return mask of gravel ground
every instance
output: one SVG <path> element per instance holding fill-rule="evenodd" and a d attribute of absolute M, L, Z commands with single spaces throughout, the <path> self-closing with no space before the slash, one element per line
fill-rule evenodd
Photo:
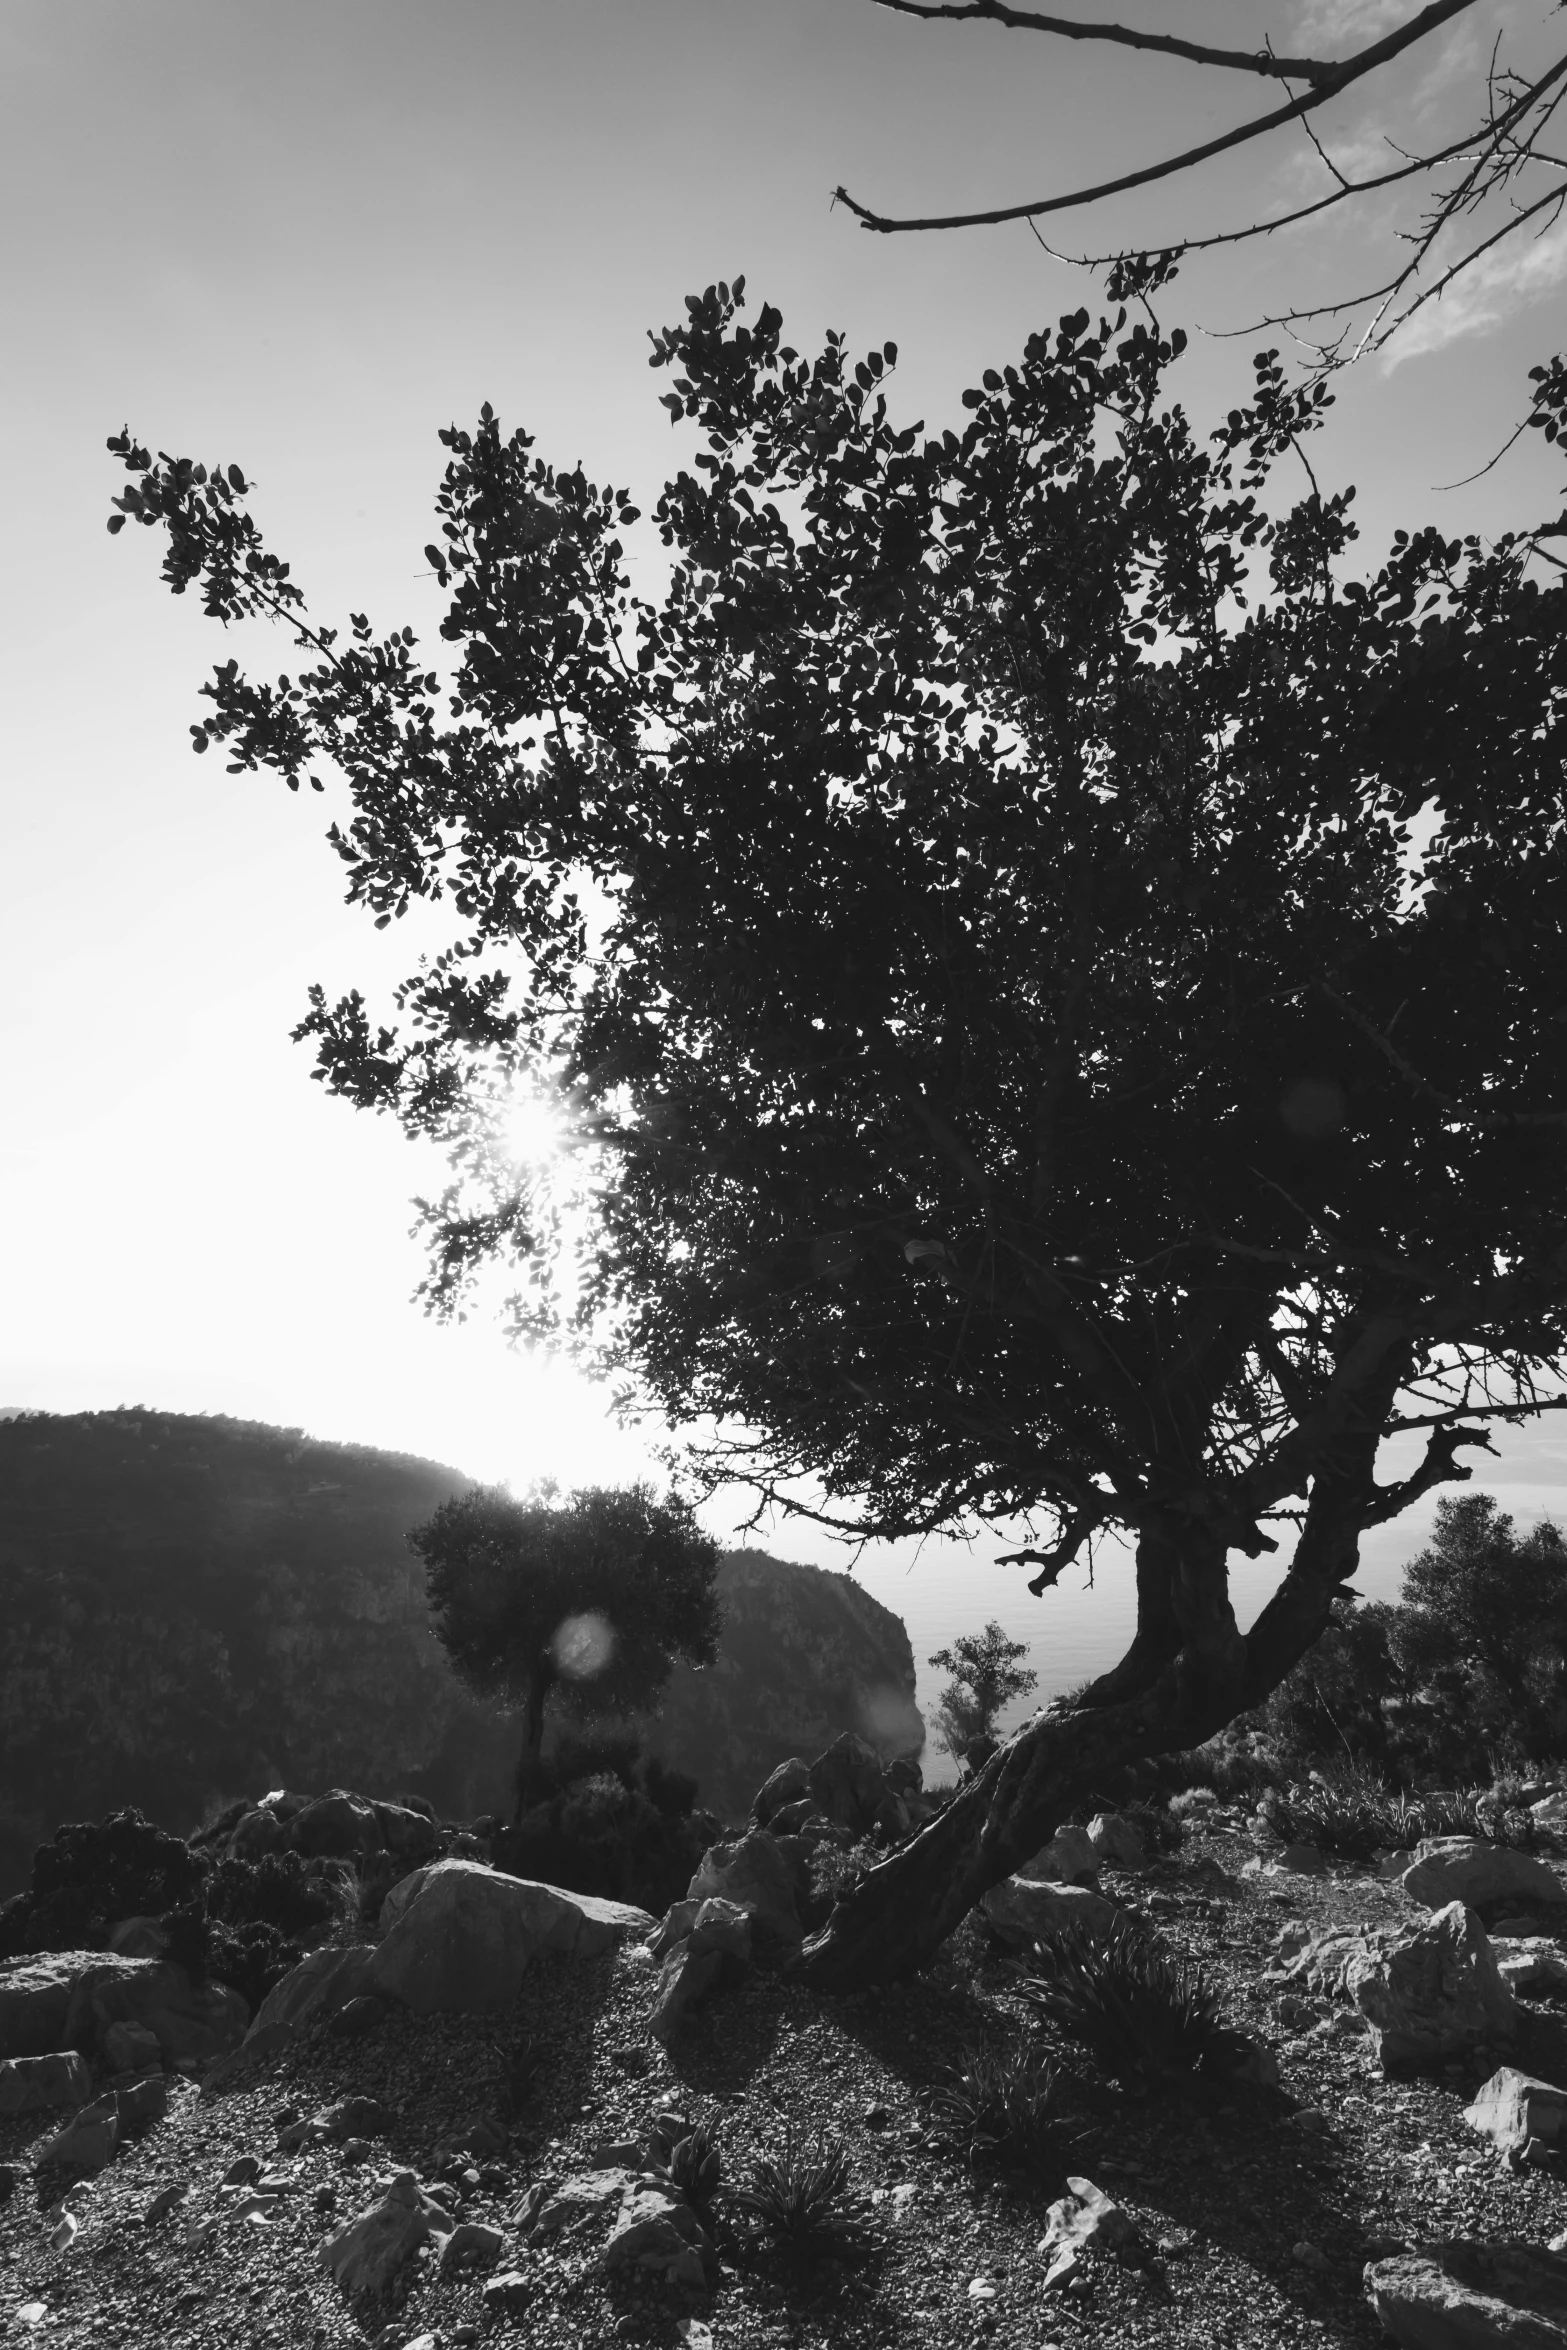
<path fill-rule="evenodd" d="M 356 2041 L 316 2036 L 251 2084 L 204 2101 L 194 2084 L 175 2084 L 167 2118 L 65 2203 L 80 2225 L 59 2249 L 59 2183 L 34 2178 L 29 2154 L 44 2134 L 30 2122 L 0 2123 L 0 2160 L 15 2167 L 16 2188 L 0 2212 L 0 2342 L 222 2346 L 492 2341 L 586 2350 L 609 2342 L 857 2350 L 908 2342 L 1215 2349 L 1378 2340 L 1360 2274 L 1372 2254 L 1436 2234 L 1546 2240 L 1567 2225 L 1567 2192 L 1557 2176 L 1506 2170 L 1460 2115 L 1487 2067 L 1388 2085 L 1343 2013 L 1264 1976 L 1281 1925 L 1380 1924 L 1408 1913 L 1400 1889 L 1345 1867 L 1322 1879 L 1242 1874 L 1255 1849 L 1239 1835 L 1202 1829 L 1173 1857 L 1105 1881 L 1221 1983 L 1231 2015 L 1279 2048 L 1284 2089 L 1225 2102 L 1131 2096 L 1063 2047 L 1063 2117 L 1055 2153 L 1025 2169 L 973 2167 L 931 2127 L 930 2086 L 973 2040 L 1032 2030 L 986 1937 L 971 1923 L 917 1982 L 838 2002 L 764 1975 L 717 1999 L 670 2057 L 645 2032 L 655 1970 L 643 1956 L 536 1966 L 513 2018 L 389 2019 Z M 489 2113 L 508 2130 L 507 2151 L 459 2180 L 463 2215 L 502 2224 L 528 2185 L 584 2168 L 596 2143 L 640 2136 L 662 2100 L 714 2125 L 729 2182 L 795 2125 L 845 2131 L 859 2206 L 852 2231 L 831 2255 L 785 2257 L 718 2198 L 719 2283 L 709 2295 L 599 2277 L 594 2226 L 530 2251 L 512 2229 L 502 2264 L 528 2279 L 527 2307 L 497 2322 L 482 2313 L 482 2277 L 440 2280 L 430 2258 L 412 2264 L 394 2301 L 348 2307 L 320 2264 L 320 2245 L 398 2165 L 433 2176 L 441 2140 Z M 1043 2295 L 1038 2240 L 1069 2172 L 1097 2181 L 1135 2220 L 1148 2254 L 1140 2267 L 1097 2255 L 1068 2292 Z M 353 2092 L 376 2094 L 398 2115 L 396 2131 L 370 2148 L 275 2152 L 279 2124 Z M 285 2184 L 273 2219 L 237 2216 L 245 2197 L 219 2195 L 226 2169 L 248 2153 Z M 1540 2006 L 1513 2060 L 1567 2081 L 1567 2026 Z M 531 2082 L 518 2092 L 508 2057 L 520 2033 L 538 2054 Z M 170 2186 L 187 2190 L 176 2209 L 146 2224 L 152 2198 Z"/>

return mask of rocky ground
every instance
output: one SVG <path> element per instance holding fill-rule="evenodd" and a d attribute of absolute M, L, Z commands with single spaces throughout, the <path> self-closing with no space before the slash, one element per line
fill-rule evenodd
<path fill-rule="evenodd" d="M 1385 2082 L 1352 2011 L 1280 1978 L 1280 1931 L 1408 1922 L 1408 1896 L 1361 1868 L 1310 1876 L 1259 1872 L 1250 1837 L 1221 1822 L 1191 1827 L 1179 1853 L 1104 1881 L 1222 1984 L 1231 2014 L 1279 2050 L 1282 2089 L 1178 2098 L 1129 2095 L 1061 2045 L 1062 2110 L 1052 2151 L 1021 2169 L 970 2161 L 935 2125 L 930 2092 L 971 2043 L 1032 2032 L 1005 1962 L 973 1921 L 917 1982 L 843 2002 L 758 1972 L 698 2012 L 668 2053 L 646 2031 L 657 1969 L 633 1948 L 591 1960 L 539 1959 L 511 2018 L 420 2018 L 393 2009 L 359 2038 L 315 2031 L 252 2078 L 206 2098 L 195 2082 L 175 2084 L 166 2117 L 60 2205 L 61 2181 L 32 2168 L 45 2129 L 39 2117 L 0 2122 L 0 2154 L 15 2182 L 0 2215 L 0 2340 L 198 2345 L 500 2342 L 794 2345 L 849 2350 L 900 2342 L 1228 2346 L 1377 2340 L 1360 2281 L 1367 2259 L 1432 2235 L 1549 2240 L 1567 2226 L 1567 2184 L 1549 2169 L 1510 2170 L 1462 2118 L 1491 2058 L 1424 2080 Z M 606 2144 L 640 2138 L 669 2106 L 713 2127 L 725 2171 L 715 2205 L 717 2282 L 700 2291 L 599 2270 L 602 2227 L 590 2218 L 528 2246 L 528 2190 L 586 2170 Z M 433 2239 L 385 2299 L 348 2302 L 326 2272 L 320 2248 L 399 2168 L 506 2235 L 504 2309 L 491 2271 L 442 2266 Z M 845 2131 L 856 2204 L 847 2233 L 823 2251 L 786 2255 L 744 2218 L 727 2191 L 792 2129 Z M 1068 2176 L 1090 2178 L 1125 2210 L 1137 2233 L 1123 2254 L 1092 2253 L 1063 2287 L 1046 2294 L 1039 2243 Z M 279 2151 L 289 2125 L 355 2093 L 388 2108 L 377 2135 Z M 1536 2002 L 1511 2060 L 1558 2082 L 1567 2077 L 1567 2025 Z"/>

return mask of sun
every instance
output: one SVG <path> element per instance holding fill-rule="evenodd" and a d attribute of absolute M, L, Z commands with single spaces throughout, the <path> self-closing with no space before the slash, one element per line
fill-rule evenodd
<path fill-rule="evenodd" d="M 502 1113 L 500 1124 L 501 1145 L 507 1157 L 519 1166 L 542 1166 L 558 1155 L 565 1143 L 565 1130 L 557 1106 L 545 1096 L 516 1095 Z"/>

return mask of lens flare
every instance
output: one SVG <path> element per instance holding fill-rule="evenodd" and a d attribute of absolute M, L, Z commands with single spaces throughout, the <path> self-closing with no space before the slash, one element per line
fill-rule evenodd
<path fill-rule="evenodd" d="M 551 1654 L 557 1670 L 566 1679 L 580 1682 L 594 1678 L 608 1666 L 615 1648 L 615 1632 L 607 1617 L 597 1611 L 588 1611 L 563 1618 L 551 1640 Z"/>
<path fill-rule="evenodd" d="M 506 1154 L 516 1165 L 542 1165 L 558 1154 L 565 1140 L 565 1131 L 557 1107 L 546 1097 L 535 1095 L 518 1095 L 507 1107 L 500 1121 L 501 1144 Z"/>

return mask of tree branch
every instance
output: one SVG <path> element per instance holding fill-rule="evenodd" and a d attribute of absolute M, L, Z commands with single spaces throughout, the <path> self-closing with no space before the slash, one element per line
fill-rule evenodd
<path fill-rule="evenodd" d="M 998 0 L 877 0 L 877 4 L 891 11 L 926 19 L 987 20 L 1009 28 L 1038 30 L 1071 40 L 1104 42 L 1173 56 L 1198 64 L 1255 73 L 1266 77 L 1296 79 L 1318 84 L 1341 73 L 1339 62 L 1309 58 L 1278 58 L 1268 51 L 1236 51 L 1107 23 L 1083 22 L 1011 7 Z"/>
<path fill-rule="evenodd" d="M 1474 4 L 1474 0 L 1433 0 L 1419 15 L 1337 68 L 1331 80 L 1318 84 L 1308 95 L 1176 156 L 1110 181 L 1055 197 L 975 213 L 917 218 L 894 218 L 876 214 L 839 186 L 834 195 L 867 229 L 882 233 L 942 230 L 1026 220 L 1085 205 L 1167 178 L 1299 119 Z"/>

